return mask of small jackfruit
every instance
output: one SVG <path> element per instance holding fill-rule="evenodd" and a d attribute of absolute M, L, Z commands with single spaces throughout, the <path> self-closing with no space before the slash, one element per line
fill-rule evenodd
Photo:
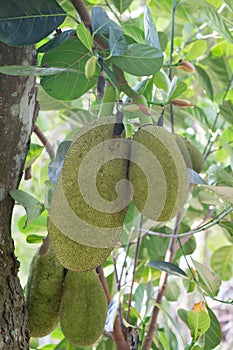
<path fill-rule="evenodd" d="M 175 137 L 177 143 L 184 158 L 187 167 L 191 168 L 199 174 L 202 170 L 204 162 L 203 156 L 202 154 L 197 147 L 192 144 L 187 138 L 176 134 Z"/>
<path fill-rule="evenodd" d="M 111 253 L 112 248 L 96 248 L 83 245 L 72 240 L 66 236 L 60 231 L 58 230 L 49 217 L 48 218 L 47 223 L 48 231 L 51 243 L 55 253 L 57 257 L 63 266 L 69 270 L 78 271 L 83 271 L 90 270 L 94 268 L 103 263 Z"/>
<path fill-rule="evenodd" d="M 71 146 L 66 156 L 59 181 L 57 183 L 50 208 L 49 215 L 54 224 L 61 232 L 74 241 L 86 246 L 102 248 L 113 248 L 118 241 L 131 197 L 131 188 L 127 179 L 129 155 L 129 140 L 114 135 L 114 130 L 115 118 L 111 117 L 104 117 L 83 127 L 78 133 L 77 138 Z"/>
<path fill-rule="evenodd" d="M 80 346 L 87 346 L 93 344 L 99 338 L 103 331 L 107 314 L 107 300 L 95 270 L 92 270 L 87 272 L 76 272 L 68 271 L 65 278 L 64 287 L 60 308 L 60 322 L 62 331 L 64 335 L 73 345 Z"/>
<path fill-rule="evenodd" d="M 130 181 L 133 185 L 134 191 L 134 201 L 137 208 L 141 212 L 147 217 L 153 220 L 160 221 L 166 221 L 177 215 L 184 205 L 187 199 L 188 193 L 188 180 L 185 162 L 172 134 L 167 131 L 163 128 L 155 125 L 146 125 L 138 129 L 134 136 L 131 149 L 131 159 L 129 173 L 129 177 Z"/>
<path fill-rule="evenodd" d="M 31 263 L 26 289 L 26 303 L 28 311 L 28 325 L 31 337 L 43 337 L 52 332 L 59 322 L 59 308 L 64 277 L 64 268 L 59 262 L 51 248 L 48 253 L 49 254 L 41 256 L 38 251 L 34 256 Z"/>

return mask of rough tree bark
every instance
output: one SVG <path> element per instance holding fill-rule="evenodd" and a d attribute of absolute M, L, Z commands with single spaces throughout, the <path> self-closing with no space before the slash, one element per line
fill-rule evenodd
<path fill-rule="evenodd" d="M 17 188 L 21 178 L 26 155 L 28 150 L 33 123 L 33 117 L 36 104 L 36 90 L 34 77 L 14 77 L 7 75 L 0 74 L 0 350 L 25 350 L 29 349 L 29 336 L 27 326 L 27 314 L 23 296 L 23 292 L 17 275 L 19 264 L 14 253 L 14 243 L 11 237 L 11 224 L 12 212 L 14 203 L 9 194 L 9 190 Z M 33 56 L 32 47 L 19 47 L 21 48 L 9 47 L 0 42 L 0 65 L 31 65 L 33 61 Z"/>

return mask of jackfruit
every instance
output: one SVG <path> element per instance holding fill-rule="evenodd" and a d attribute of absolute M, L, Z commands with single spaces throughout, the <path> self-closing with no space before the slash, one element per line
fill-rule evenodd
<path fill-rule="evenodd" d="M 197 147 L 192 144 L 187 138 L 176 134 L 175 137 L 177 143 L 184 158 L 187 167 L 191 168 L 199 174 L 202 170 L 204 163 L 203 155 L 202 154 Z"/>
<path fill-rule="evenodd" d="M 64 268 L 59 262 L 51 248 L 46 255 L 41 256 L 37 251 L 33 258 L 30 267 L 29 275 L 26 288 L 26 303 L 28 311 L 28 325 L 31 337 L 43 337 L 49 334 L 56 327 L 59 322 L 59 308 L 64 277 Z"/>
<path fill-rule="evenodd" d="M 51 243 L 55 253 L 57 257 L 63 266 L 69 270 L 78 271 L 83 271 L 90 270 L 94 268 L 103 263 L 111 253 L 112 248 L 96 248 L 80 244 L 72 240 L 58 230 L 49 217 L 48 218 L 47 223 L 48 231 Z"/>
<path fill-rule="evenodd" d="M 57 183 L 50 208 L 49 215 L 54 224 L 61 232 L 74 241 L 83 245 L 96 248 L 113 248 L 118 241 L 122 230 L 122 227 L 131 197 L 131 187 L 127 179 L 129 155 L 129 140 L 113 135 L 115 120 L 113 117 L 104 117 L 83 127 L 78 134 L 77 138 L 71 146 L 66 156 L 59 181 Z"/>
<path fill-rule="evenodd" d="M 107 300 L 95 270 L 84 272 L 78 272 L 68 271 L 65 278 L 64 287 L 60 308 L 60 321 L 62 332 L 69 342 L 77 346 L 87 346 L 93 344 L 99 338 L 103 331 L 107 314 Z"/>
<path fill-rule="evenodd" d="M 163 128 L 155 125 L 144 125 L 134 134 L 131 150 L 131 159 L 129 173 L 129 179 L 133 186 L 134 190 L 134 201 L 136 206 L 141 213 L 152 220 L 161 221 L 165 221 L 175 217 L 183 207 L 186 202 L 188 194 L 188 179 L 185 162 L 181 153 L 172 134 L 167 131 Z"/>

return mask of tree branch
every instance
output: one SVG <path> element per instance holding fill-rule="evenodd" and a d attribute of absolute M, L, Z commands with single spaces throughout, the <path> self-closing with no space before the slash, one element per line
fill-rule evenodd
<path fill-rule="evenodd" d="M 146 335 L 142 346 L 142 350 L 150 350 L 153 338 L 154 333 L 157 325 L 157 320 L 159 312 L 159 307 L 155 305 L 153 309 L 152 315 L 147 334 Z M 180 212 L 177 216 L 176 220 L 176 224 L 174 229 L 173 232 L 173 236 L 174 236 L 170 241 L 165 257 L 165 261 L 167 262 L 171 262 L 176 252 L 175 247 L 176 240 L 176 236 L 178 235 L 179 228 L 182 217 L 182 212 Z M 159 283 L 159 287 L 158 294 L 156 300 L 156 304 L 160 304 L 162 303 L 162 299 L 165 291 L 167 282 L 168 274 L 167 272 L 162 271 Z"/>
<path fill-rule="evenodd" d="M 36 124 L 33 129 L 34 132 L 40 140 L 44 146 L 50 158 L 51 159 L 55 158 L 55 152 L 53 148 L 53 147 L 44 134 Z"/>
<path fill-rule="evenodd" d="M 120 325 L 118 317 L 117 317 L 114 324 L 114 330 L 112 334 L 112 338 L 116 345 L 116 349 L 119 350 L 129 350 L 130 348 L 128 343 L 125 338 Z M 103 267 L 101 265 L 98 269 L 98 273 L 100 282 L 101 283 L 107 299 L 108 303 L 108 305 L 111 301 L 111 296 L 106 279 L 104 275 Z"/>

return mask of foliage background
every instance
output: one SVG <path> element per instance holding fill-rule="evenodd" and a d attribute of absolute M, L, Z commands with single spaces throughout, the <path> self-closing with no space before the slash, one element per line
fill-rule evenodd
<path fill-rule="evenodd" d="M 180 1 L 175 14 L 173 58 L 172 76 L 176 75 L 181 81 L 187 84 L 187 88 L 179 97 L 190 101 L 195 106 L 184 109 L 173 107 L 174 128 L 176 132 L 188 137 L 204 155 L 206 159 L 201 177 L 211 185 L 224 185 L 232 187 L 233 157 L 233 100 L 232 83 L 233 61 L 233 39 L 231 34 L 233 26 L 233 10 L 231 1 L 211 0 L 196 0 L 195 2 Z M 84 124 L 96 116 L 101 102 L 96 96 L 95 87 L 80 99 L 69 101 L 58 101 L 48 96 L 40 85 L 38 97 L 41 109 L 37 124 L 56 150 L 61 142 L 72 139 L 72 135 Z M 226 301 L 232 297 L 233 287 L 233 235 L 232 213 L 223 220 L 202 232 L 195 234 L 195 239 L 189 242 L 187 255 L 192 253 L 192 258 L 212 268 L 223 280 L 217 299 Z M 188 295 L 179 277 L 170 276 L 162 308 L 167 312 L 160 312 L 159 325 L 161 331 L 158 335 L 158 349 L 172 349 L 173 339 L 175 333 L 181 347 L 180 335 L 184 336 L 186 345 L 190 340 L 189 331 L 178 318 L 176 310 L 180 308 L 189 309 L 202 298 L 198 290 Z M 137 311 L 144 317 L 147 296 L 152 287 L 156 289 L 150 295 L 154 297 L 161 272 L 147 266 L 148 261 L 157 259 L 164 260 L 168 241 L 159 237 L 146 236 L 141 241 L 141 246 L 136 269 L 133 305 L 137 310 L 132 309 L 130 323 L 134 323 L 138 317 Z M 23 227 L 25 221 L 24 210 L 16 205 L 13 230 L 17 254 L 21 263 L 20 275 L 23 286 L 25 286 L 30 262 L 33 254 L 37 248 L 42 236 L 46 235 L 46 213 L 42 214 L 25 229 Z M 143 41 L 143 17 L 146 4 L 142 1 L 84 1 L 90 11 L 93 5 L 101 5 L 113 20 L 120 22 L 129 42 Z M 180 233 L 186 232 L 217 216 L 227 205 L 221 198 L 205 189 L 195 186 L 185 215 L 180 226 Z M 157 28 L 164 52 L 164 63 L 168 64 L 171 50 L 170 42 L 172 25 L 171 12 L 174 1 L 168 0 L 156 1 L 150 0 L 147 4 Z M 48 179 L 48 167 L 50 159 L 44 148 L 32 166 L 32 179 L 21 183 L 21 189 L 31 194 L 46 205 L 50 186 Z M 209 306 L 214 310 L 222 326 L 223 336 L 222 344 L 215 349 L 232 349 L 232 305 L 215 301 L 207 297 Z M 115 250 L 117 268 L 120 272 L 127 251 L 126 268 L 123 275 L 129 270 L 125 281 L 127 286 L 131 285 L 133 260 L 135 243 L 127 249 L 126 235 L 122 235 L 123 247 Z M 146 87 L 143 92 L 148 101 L 157 101 L 165 91 L 161 87 L 162 82 L 154 77 L 152 87 Z M 114 262 L 111 257 L 104 268 L 112 295 L 117 291 L 113 280 L 114 272 Z M 196 69 L 195 73 L 189 74 L 175 67 L 180 59 L 191 61 Z M 64 349 L 51 344 L 54 339 L 63 339 L 58 328 L 47 341 L 50 345 L 41 348 L 46 349 Z M 174 221 L 160 228 L 147 223 L 144 226 L 164 233 L 171 232 L 174 227 Z M 156 123 L 163 112 L 161 106 L 150 105 L 153 119 Z M 58 1 L 65 10 L 76 19 L 75 10 L 69 1 Z M 75 28 L 77 24 L 70 16 L 59 26 L 64 29 Z M 126 74 L 127 80 L 131 87 L 137 85 L 143 78 Z M 169 103 L 164 112 L 164 123 L 167 128 L 171 128 Z M 203 51 L 198 45 L 192 51 L 192 45 L 203 39 L 207 45 Z M 112 345 L 101 344 L 98 349 L 113 349 Z M 167 315 L 171 315 L 174 322 L 179 324 L 179 333 Z M 165 334 L 170 345 L 164 345 L 161 334 Z M 181 257 L 180 265 L 183 269 L 187 268 L 186 261 Z M 126 287 L 123 308 L 125 307 L 129 291 Z M 135 217 L 134 225 L 138 225 L 138 216 L 132 211 L 131 215 Z M 131 10 L 120 13 L 121 5 Z M 32 142 L 38 144 L 38 138 L 33 134 Z M 32 348 L 38 346 L 37 340 L 32 340 Z M 151 250 L 151 240 L 158 250 Z M 46 37 L 37 47 L 48 41 Z M 42 54 L 38 55 L 38 61 L 42 60 Z M 89 114 L 90 105 L 94 112 Z M 25 242 L 31 239 L 32 245 Z M 170 71 L 165 66 L 164 71 Z"/>

